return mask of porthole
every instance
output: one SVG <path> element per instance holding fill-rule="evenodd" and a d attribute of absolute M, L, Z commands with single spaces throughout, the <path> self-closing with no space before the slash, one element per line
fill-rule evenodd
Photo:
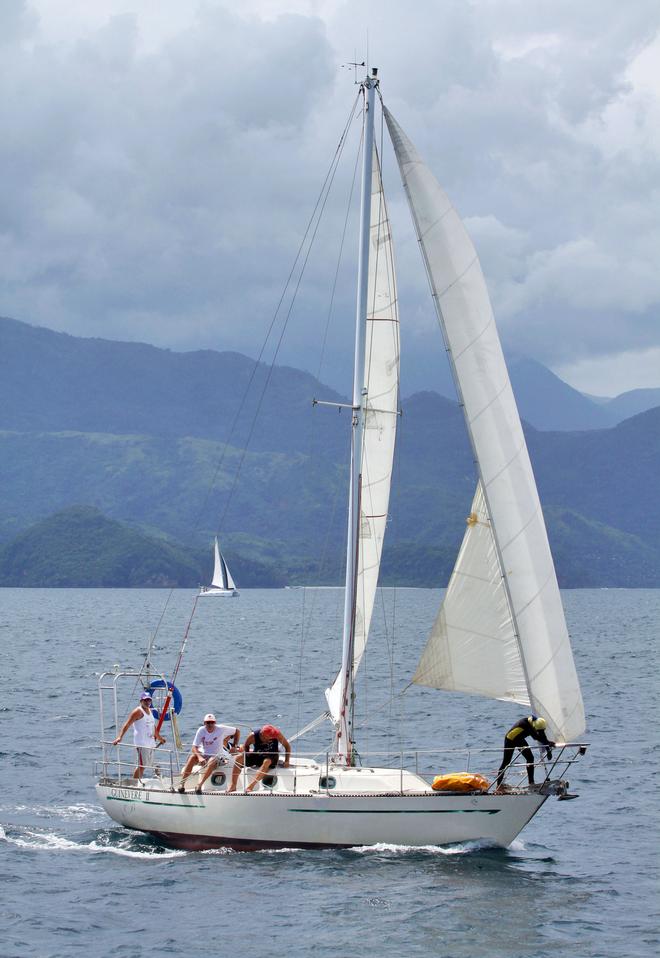
<path fill-rule="evenodd" d="M 224 772 L 214 772 L 211 777 L 211 781 L 212 785 L 218 788 L 223 786 L 226 782 L 226 776 Z"/>
<path fill-rule="evenodd" d="M 267 775 L 261 780 L 261 784 L 266 788 L 273 789 L 277 782 L 277 775 Z"/>
<path fill-rule="evenodd" d="M 325 789 L 333 789 L 336 785 L 336 779 L 332 776 L 322 776 L 319 781 L 320 788 Z"/>

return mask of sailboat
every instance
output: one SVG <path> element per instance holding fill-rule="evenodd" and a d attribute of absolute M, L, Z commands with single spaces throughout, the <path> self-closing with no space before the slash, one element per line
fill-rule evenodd
<path fill-rule="evenodd" d="M 420 772 L 418 758 L 365 766 L 357 753 L 353 717 L 355 679 L 368 639 L 387 519 L 398 413 L 399 327 L 392 235 L 383 191 L 380 160 L 374 141 L 374 115 L 380 92 L 376 69 L 362 81 L 362 173 L 353 395 L 351 404 L 351 449 L 345 589 L 341 666 L 325 695 L 334 735 L 323 756 L 295 755 L 288 765 L 275 768 L 252 792 L 245 792 L 253 773 L 243 769 L 236 792 L 228 793 L 228 775 L 221 769 L 210 777 L 201 793 L 179 794 L 175 756 L 168 772 L 140 782 L 128 778 L 132 753 L 122 759 L 106 741 L 96 792 L 113 820 L 153 835 L 172 846 L 193 849 L 228 847 L 241 850 L 284 847 L 349 847 L 385 843 L 412 846 L 478 841 L 506 847 L 551 796 L 572 798 L 564 775 L 587 747 L 578 741 L 585 729 L 584 710 L 540 502 L 485 283 L 476 252 L 455 209 L 391 113 L 383 106 L 384 121 L 390 134 L 479 472 L 475 494 L 451 580 L 411 682 L 516 703 L 547 721 L 548 735 L 558 745 L 550 768 L 542 765 L 542 782 L 530 788 L 517 769 L 502 789 L 458 774 L 455 787 L 437 792 L 429 776 Z M 119 673 L 109 673 L 101 679 L 102 693 L 116 704 Z M 492 772 L 499 762 L 499 750 L 481 759 Z"/>
<path fill-rule="evenodd" d="M 210 586 L 202 586 L 199 593 L 200 597 L 206 597 L 210 596 L 221 597 L 238 597 L 240 593 L 237 589 L 226 562 L 219 548 L 217 535 L 214 540 L 214 568 L 212 580 Z"/>

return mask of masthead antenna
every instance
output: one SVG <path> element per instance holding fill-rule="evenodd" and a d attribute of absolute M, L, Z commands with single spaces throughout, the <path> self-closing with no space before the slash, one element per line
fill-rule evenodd
<path fill-rule="evenodd" d="M 341 69 L 354 67 L 354 80 L 355 86 L 362 82 L 361 80 L 358 80 L 357 71 L 358 67 L 365 67 L 366 64 L 365 61 L 360 62 L 350 61 L 344 64 L 341 64 Z"/>

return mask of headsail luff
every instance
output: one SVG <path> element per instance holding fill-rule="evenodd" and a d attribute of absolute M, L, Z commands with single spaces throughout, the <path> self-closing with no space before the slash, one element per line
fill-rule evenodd
<path fill-rule="evenodd" d="M 358 569 L 354 638 L 353 675 L 357 671 L 367 642 L 378 579 L 383 540 L 386 526 L 399 404 L 399 324 L 391 231 L 383 190 L 378 155 L 374 146 L 373 155 L 367 322 L 364 379 L 366 394 L 366 410 L 363 436 L 360 527 L 358 541 Z M 334 721 L 339 717 L 340 680 L 339 675 L 325 694 Z"/>
<path fill-rule="evenodd" d="M 436 306 L 463 405 L 465 417 L 478 464 L 481 485 L 501 569 L 518 648 L 518 656 L 532 709 L 547 718 L 553 737 L 566 740 L 579 738 L 585 727 L 583 705 L 538 494 L 482 271 L 474 248 L 456 211 L 391 114 L 384 111 L 430 280 Z M 481 647 L 478 634 L 459 635 L 443 626 L 452 608 L 441 610 L 429 642 L 440 645 L 439 657 L 471 657 L 477 679 L 467 691 L 482 692 Z M 491 614 L 490 636 L 499 631 L 497 602 Z"/>

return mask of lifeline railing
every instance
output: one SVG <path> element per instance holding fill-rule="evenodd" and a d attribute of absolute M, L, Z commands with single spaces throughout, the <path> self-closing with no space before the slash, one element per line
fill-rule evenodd
<path fill-rule="evenodd" d="M 495 756 L 501 757 L 502 749 L 421 749 L 364 753 L 364 757 L 379 760 L 373 764 L 362 762 L 357 768 L 399 773 L 398 793 L 402 795 L 422 791 L 405 777 L 413 774 L 428 787 L 435 776 L 444 772 L 470 772 L 474 764 L 486 770 L 491 781 L 486 792 L 495 793 L 499 768 L 489 761 Z M 139 765 L 136 746 L 130 743 L 101 740 L 102 756 L 95 764 L 96 775 L 102 784 L 148 786 L 149 777 L 158 779 L 160 788 L 174 789 L 180 780 L 181 764 L 181 750 L 159 747 L 151 750 L 152 761 Z M 336 784 L 336 777 L 344 767 L 334 763 L 332 752 L 321 753 L 299 753 L 290 764 L 292 784 L 284 791 L 298 793 L 300 778 L 305 792 L 312 790 L 332 795 Z M 541 772 L 541 779 L 535 786 L 536 790 L 553 794 L 567 794 L 568 783 L 562 780 L 569 768 L 588 750 L 586 743 L 561 743 L 554 746 L 552 760 L 543 759 L 547 746 L 528 746 L 531 752 L 538 752 L 538 760 L 533 761 L 533 770 Z M 528 764 L 523 755 L 517 755 L 505 770 L 502 778 L 508 792 L 527 791 Z M 218 765 L 209 779 L 208 790 L 220 789 L 229 784 L 234 764 L 231 756 Z M 278 766 L 268 769 L 261 783 L 264 790 L 271 791 L 283 769 L 281 752 Z M 242 766 L 237 784 L 243 792 L 260 769 Z M 188 777 L 198 782 L 204 767 L 197 766 Z M 134 773 L 143 768 L 138 780 Z M 387 794 L 393 793 L 388 783 Z"/>

